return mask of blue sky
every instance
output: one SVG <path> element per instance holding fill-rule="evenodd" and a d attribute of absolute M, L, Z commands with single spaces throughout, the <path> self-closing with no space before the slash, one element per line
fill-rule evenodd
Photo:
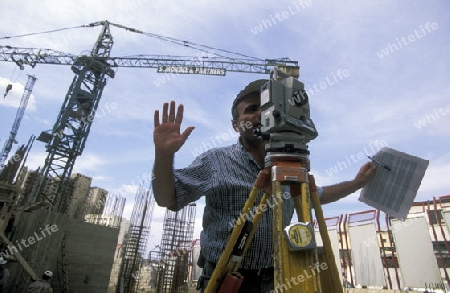
<path fill-rule="evenodd" d="M 201 52 L 154 38 L 111 27 L 114 43 L 111 56 L 148 55 L 212 56 L 221 49 L 263 59 L 287 57 L 300 63 L 301 79 L 310 95 L 311 115 L 320 135 L 309 144 L 312 173 L 320 186 L 352 179 L 366 159 L 357 159 L 358 153 L 374 153 L 383 145 L 431 161 L 415 199 L 422 201 L 449 194 L 450 152 L 448 147 L 450 131 L 450 85 L 448 81 L 450 74 L 450 27 L 448 15 L 450 4 L 446 1 L 414 1 L 406 4 L 402 1 L 366 1 L 346 0 L 333 3 L 323 0 L 300 1 L 178 1 L 173 3 L 165 1 L 36 1 L 27 0 L 4 5 L 0 28 L 0 37 L 74 27 L 98 21 L 105 20 L 147 32 L 210 46 L 208 52 Z M 154 111 L 172 99 L 185 105 L 184 127 L 192 125 L 196 128 L 182 149 L 176 154 L 175 167 L 185 167 L 194 159 L 194 155 L 210 145 L 225 146 L 235 142 L 236 136 L 231 135 L 230 108 L 233 98 L 251 80 L 268 76 L 257 74 L 227 72 L 226 77 L 193 75 L 167 75 L 156 73 L 156 69 L 119 68 L 114 79 L 109 79 L 104 92 L 83 155 L 76 162 L 74 170 L 93 178 L 92 185 L 123 193 L 128 198 L 124 215 L 130 215 L 138 180 L 149 177 L 154 158 L 152 135 Z M 0 90 L 2 94 L 11 80 L 15 82 L 12 91 L 0 103 L 0 142 L 2 146 L 8 137 L 28 74 L 33 74 L 38 78 L 17 136 L 18 143 L 26 143 L 30 136 L 52 128 L 74 75 L 69 66 L 37 65 L 33 70 L 29 67 L 20 72 L 13 63 L 0 62 Z M 0 44 L 21 47 L 49 48 L 77 55 L 89 53 L 100 32 L 100 27 L 72 29 L 20 38 L 0 39 Z M 371 208 L 358 201 L 359 191 L 338 202 L 324 206 L 326 218 Z M 155 208 L 148 247 L 159 245 L 164 209 Z M 35 141 L 27 164 L 33 169 L 43 165 L 46 155 L 43 143 Z M 197 205 L 196 238 L 200 231 L 203 200 Z M 219 142 L 212 138 L 229 133 L 229 139 Z"/>

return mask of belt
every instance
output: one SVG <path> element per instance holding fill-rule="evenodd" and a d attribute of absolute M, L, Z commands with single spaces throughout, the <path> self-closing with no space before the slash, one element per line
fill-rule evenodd
<path fill-rule="evenodd" d="M 249 270 L 241 269 L 237 270 L 245 277 L 273 277 L 274 275 L 274 268 L 272 267 L 265 267 L 267 268 L 253 269 Z"/>

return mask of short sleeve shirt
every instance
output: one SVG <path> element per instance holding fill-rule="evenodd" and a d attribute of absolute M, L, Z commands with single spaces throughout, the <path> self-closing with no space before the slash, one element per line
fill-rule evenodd
<path fill-rule="evenodd" d="M 173 210 L 178 210 L 204 196 L 205 200 L 205 205 L 202 224 L 203 228 L 200 238 L 202 252 L 207 260 L 217 263 L 237 220 L 245 220 L 252 217 L 252 213 L 243 214 L 242 210 L 258 175 L 262 168 L 244 148 L 239 141 L 237 143 L 227 147 L 211 149 L 198 156 L 187 168 L 174 170 L 176 191 L 176 205 L 169 208 Z M 272 225 L 272 208 L 277 204 L 274 199 L 270 199 L 266 202 L 267 208 L 263 213 L 259 224 L 241 265 L 242 269 L 255 269 L 273 266 Z M 283 225 L 287 226 L 291 221 L 294 211 L 294 202 L 288 193 L 283 199 L 282 204 Z M 255 204 L 259 203 L 264 193 L 260 191 Z M 254 212 L 259 212 L 255 208 Z"/>

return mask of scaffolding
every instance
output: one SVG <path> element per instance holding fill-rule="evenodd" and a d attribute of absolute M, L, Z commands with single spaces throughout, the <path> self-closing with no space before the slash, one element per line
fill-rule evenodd
<path fill-rule="evenodd" d="M 31 136 L 27 145 L 21 145 L 13 156 L 9 160 L 2 170 L 0 170 L 0 234 L 3 233 L 7 236 L 11 231 L 19 204 L 23 197 L 22 190 L 26 182 L 26 169 L 24 165 L 35 138 L 34 136 Z"/>
<path fill-rule="evenodd" d="M 21 199 L 21 190 L 25 180 L 24 164 L 34 141 L 35 137 L 31 136 L 27 145 L 21 145 L 17 150 L 14 156 L 12 156 L 4 167 L 0 171 L 0 250 L 3 253 L 16 245 L 11 241 L 11 236 L 14 232 L 13 224 L 16 218 L 18 205 Z M 14 255 L 15 259 L 32 279 L 37 277 L 35 272 L 26 261 L 27 258 L 23 255 L 22 251 L 17 251 Z"/>
<path fill-rule="evenodd" d="M 163 233 L 160 246 L 161 248 L 161 259 L 159 263 L 159 274 L 157 284 L 157 292 L 162 293 L 183 293 L 188 292 L 189 265 L 190 255 L 192 251 L 192 244 L 196 207 L 194 202 L 181 210 L 176 212 L 168 210 L 166 212 L 163 227 Z"/>
<path fill-rule="evenodd" d="M 135 202 L 131 216 L 129 229 L 125 239 L 124 251 L 124 255 L 120 274 L 119 281 L 118 292 L 124 292 L 129 293 L 136 292 L 138 284 L 138 277 L 140 268 L 144 261 L 144 255 L 148 237 L 150 230 L 150 224 L 155 203 L 153 193 L 148 189 L 139 187 L 136 194 Z"/>

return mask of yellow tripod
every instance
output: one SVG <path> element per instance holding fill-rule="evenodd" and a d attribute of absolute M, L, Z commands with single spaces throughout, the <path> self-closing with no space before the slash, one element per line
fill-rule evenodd
<path fill-rule="evenodd" d="M 269 166 L 260 172 L 256 180 L 242 211 L 242 215 L 248 214 L 253 210 L 258 191 L 262 190 L 271 192 L 266 192 L 258 205 L 255 215 L 251 220 L 244 222 L 238 220 L 231 234 L 228 242 L 205 289 L 205 293 L 231 293 L 230 289 L 229 280 L 241 280 L 238 270 L 263 213 L 267 209 L 266 202 L 271 197 L 274 203 L 273 214 L 273 226 L 274 292 L 293 293 L 342 293 L 344 288 L 340 282 L 339 272 L 336 266 L 326 226 L 313 177 L 309 173 L 309 160 L 303 156 L 281 154 L 269 157 Z M 282 192 L 282 185 L 289 186 L 298 217 L 298 222 L 285 228 L 282 225 L 282 207 L 284 198 Z M 312 221 L 312 207 L 315 210 L 315 214 L 323 244 L 323 253 L 319 253 L 319 248 L 316 246 Z"/>

